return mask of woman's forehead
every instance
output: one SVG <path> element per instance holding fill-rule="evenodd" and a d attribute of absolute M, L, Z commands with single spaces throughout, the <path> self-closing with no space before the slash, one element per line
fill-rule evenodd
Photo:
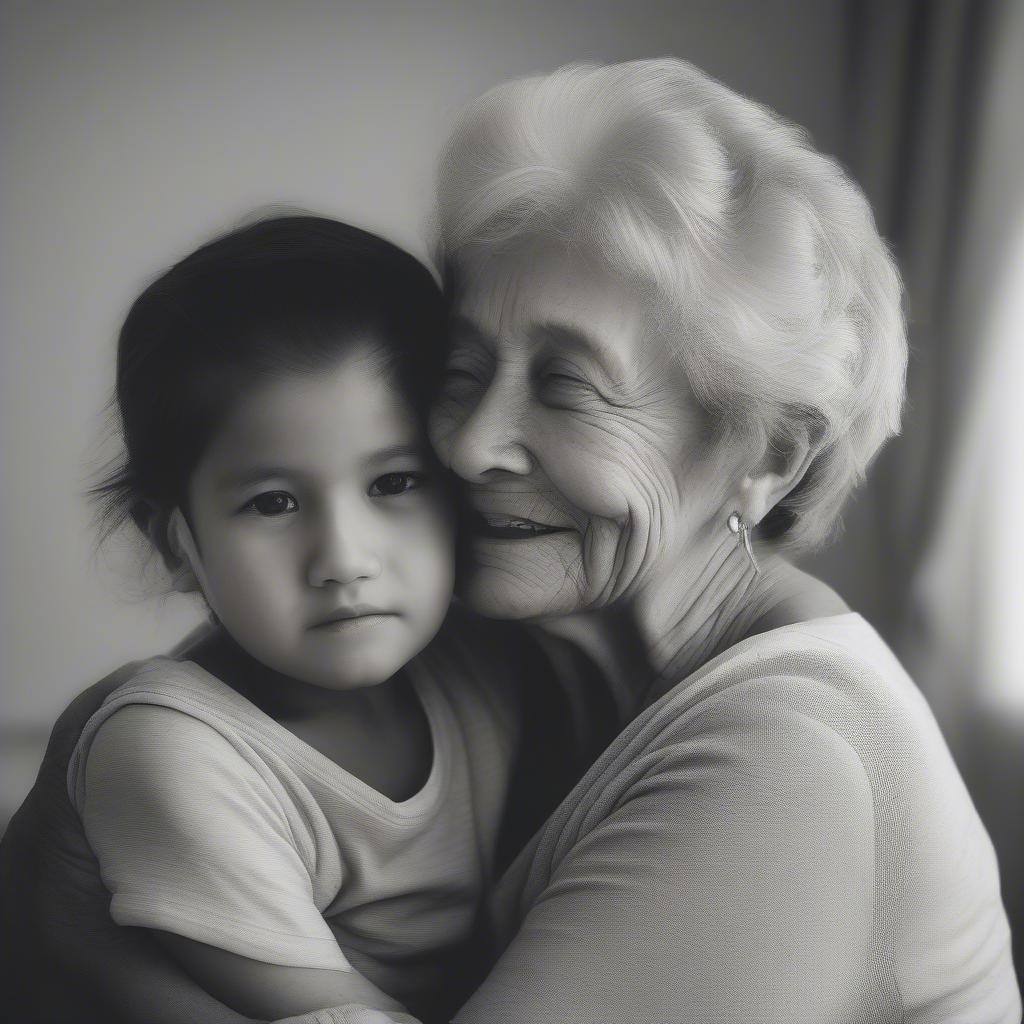
<path fill-rule="evenodd" d="M 647 308 L 638 290 L 590 263 L 550 251 L 493 258 L 463 275 L 453 305 L 452 329 L 455 340 L 474 341 L 496 348 L 548 345 L 579 350 L 626 364 L 634 363 L 650 332 Z"/>

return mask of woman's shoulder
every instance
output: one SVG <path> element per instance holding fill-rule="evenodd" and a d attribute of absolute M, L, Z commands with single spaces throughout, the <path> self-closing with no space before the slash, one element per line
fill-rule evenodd
<path fill-rule="evenodd" d="M 972 805 L 938 726 L 924 698 L 881 637 L 858 614 L 846 613 L 781 628 L 743 640 L 651 702 L 627 727 L 615 745 L 629 744 L 650 763 L 709 766 L 710 777 L 725 787 L 749 770 L 761 779 L 795 779 L 794 764 L 806 765 L 798 784 L 805 791 L 843 788 L 873 812 L 864 819 L 883 831 L 953 812 L 974 829 Z"/>
<path fill-rule="evenodd" d="M 879 708 L 893 698 L 886 696 L 891 684 L 879 667 L 857 653 L 869 642 L 882 643 L 858 615 L 845 614 L 809 623 L 792 624 L 744 639 L 650 701 L 618 736 L 615 746 L 629 745 L 638 755 L 630 762 L 657 765 L 657 771 L 673 770 L 677 763 L 705 774 L 707 782 L 729 786 L 732 775 L 769 780 L 776 786 L 801 764 L 800 785 L 806 791 L 817 779 L 824 788 L 843 779 L 870 803 L 870 792 L 865 789 L 861 753 L 879 716 Z"/>
<path fill-rule="evenodd" d="M 728 791 L 740 779 L 761 787 L 790 786 L 794 797 L 806 802 L 839 800 L 850 807 L 844 821 L 853 820 L 855 806 L 863 828 L 885 851 L 902 850 L 906 858 L 953 879 L 957 868 L 935 841 L 937 834 L 975 850 L 987 884 L 994 878 L 987 837 L 937 723 L 925 699 L 884 641 L 860 615 L 849 613 L 787 626 L 743 641 L 679 683 L 639 715 L 624 735 L 648 761 L 675 771 L 675 766 L 700 766 L 709 784 Z"/>
<path fill-rule="evenodd" d="M 718 655 L 699 670 L 666 689 L 641 713 L 676 722 L 680 728 L 733 706 L 804 713 L 842 731 L 859 734 L 865 741 L 884 719 L 889 733 L 935 726 L 926 701 L 886 643 L 864 619 L 856 613 L 845 613 L 793 624 L 751 636 Z"/>

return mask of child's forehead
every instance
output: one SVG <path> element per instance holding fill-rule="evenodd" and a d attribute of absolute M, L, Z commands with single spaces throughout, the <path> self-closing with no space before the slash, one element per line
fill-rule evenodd
<path fill-rule="evenodd" d="M 323 368 L 287 374 L 262 381 L 238 397 L 210 445 L 209 457 L 227 464 L 259 459 L 307 465 L 343 465 L 348 461 L 361 460 L 391 450 L 422 450 L 426 443 L 418 417 L 377 352 L 364 348 L 351 351 L 332 365 Z"/>

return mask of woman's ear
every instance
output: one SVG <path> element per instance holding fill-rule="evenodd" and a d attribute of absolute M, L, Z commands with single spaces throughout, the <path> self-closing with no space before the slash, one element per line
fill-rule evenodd
<path fill-rule="evenodd" d="M 769 450 L 756 468 L 743 477 L 740 486 L 741 513 L 745 522 L 754 527 L 799 484 L 818 453 L 817 447 L 811 445 L 805 437 L 791 442 L 787 451 Z"/>
<path fill-rule="evenodd" d="M 173 588 L 180 593 L 196 592 L 201 590 L 197 569 L 199 562 L 198 550 L 187 522 L 180 508 L 176 507 L 167 515 L 155 514 L 149 520 L 150 538 L 159 551 L 170 574 Z"/>

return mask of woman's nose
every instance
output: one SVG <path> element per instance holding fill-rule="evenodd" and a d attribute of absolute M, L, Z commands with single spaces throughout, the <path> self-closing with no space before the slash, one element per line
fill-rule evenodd
<path fill-rule="evenodd" d="M 333 584 L 343 585 L 372 580 L 380 575 L 382 567 L 373 539 L 372 530 L 357 511 L 351 510 L 344 514 L 336 511 L 326 514 L 319 525 L 308 567 L 308 581 L 311 586 L 323 587 Z"/>
<path fill-rule="evenodd" d="M 500 385 L 493 381 L 487 391 L 468 415 L 456 424 L 438 446 L 442 457 L 452 471 L 465 480 L 471 482 L 484 482 L 496 471 L 526 476 L 533 470 L 534 461 L 523 437 L 522 426 L 524 410 L 516 392 L 518 388 L 510 384 Z"/>

